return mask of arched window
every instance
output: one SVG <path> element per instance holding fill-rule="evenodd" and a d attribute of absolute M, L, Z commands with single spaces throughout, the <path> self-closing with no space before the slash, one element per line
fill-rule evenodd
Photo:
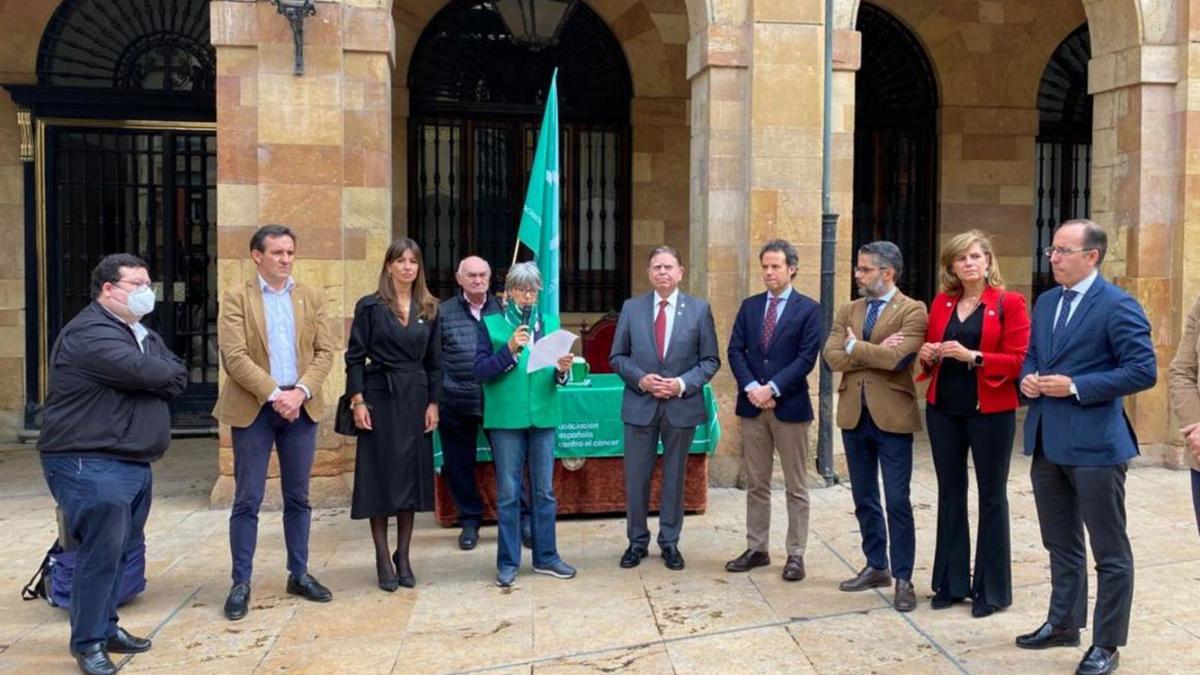
<path fill-rule="evenodd" d="M 31 109 L 39 127 L 35 188 L 38 213 L 26 227 L 36 232 L 37 266 L 27 271 L 27 282 L 43 299 L 27 309 L 29 323 L 37 327 L 37 339 L 27 346 L 29 399 L 37 402 L 45 391 L 48 352 L 63 325 L 90 302 L 90 271 L 107 254 L 130 251 L 148 261 L 158 302 L 146 321 L 185 362 L 189 373 L 189 389 L 172 403 L 173 426 L 214 427 L 210 412 L 216 397 L 219 367 L 216 342 L 217 302 L 215 76 L 215 51 L 210 41 L 209 0 L 63 0 L 43 31 L 37 58 L 38 84 L 7 86 L 16 102 Z"/>
<path fill-rule="evenodd" d="M 47 25 L 38 53 L 38 78 L 41 85 L 107 88 L 124 90 L 177 91 L 213 91 L 215 80 L 215 51 L 210 42 L 209 2 L 205 0 L 67 0 L 60 5 Z"/>
<path fill-rule="evenodd" d="M 1049 262 L 1042 254 L 1042 250 L 1052 242 L 1054 229 L 1065 220 L 1090 217 L 1091 182 L 1090 178 L 1093 111 L 1092 96 L 1087 93 L 1087 66 L 1090 59 L 1090 36 L 1086 22 L 1063 40 L 1050 58 L 1042 77 L 1038 92 L 1039 130 L 1035 149 L 1036 167 L 1034 269 L 1032 284 L 1034 297 L 1055 284 Z"/>
<path fill-rule="evenodd" d="M 619 43 L 598 15 L 582 3 L 575 4 L 557 44 L 536 50 L 516 42 L 491 1 L 454 0 L 433 18 L 416 45 L 408 78 L 411 98 L 408 144 L 408 232 L 424 249 L 430 290 L 444 297 L 455 291 L 454 267 L 464 255 L 479 254 L 493 264 L 493 284 L 500 285 L 512 257 L 523 198 L 551 74 L 558 67 L 562 171 L 562 311 L 600 312 L 619 308 L 629 289 L 630 187 L 629 112 L 632 88 L 629 70 Z"/>
<path fill-rule="evenodd" d="M 939 104 L 937 86 L 929 60 L 913 33 L 887 11 L 864 2 L 859 8 L 857 28 L 862 35 L 862 64 L 856 82 L 853 237 L 854 249 L 872 240 L 885 239 L 897 243 L 903 254 L 905 268 L 898 285 L 905 294 L 925 300 L 932 298 L 936 276 L 933 271 L 936 239 L 937 151 L 936 113 Z"/>

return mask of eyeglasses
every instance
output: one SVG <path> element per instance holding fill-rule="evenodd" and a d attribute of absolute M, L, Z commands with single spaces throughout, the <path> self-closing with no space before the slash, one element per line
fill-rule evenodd
<path fill-rule="evenodd" d="M 1043 252 L 1045 257 L 1050 258 L 1056 253 L 1061 256 L 1065 256 L 1071 254 L 1097 250 L 1094 247 L 1074 249 L 1062 247 L 1049 246 L 1044 248 Z"/>
<path fill-rule="evenodd" d="M 114 283 L 121 284 L 131 284 L 134 291 L 138 291 L 146 288 L 150 288 L 151 284 L 150 282 L 143 282 L 127 279 L 119 279 Z"/>
<path fill-rule="evenodd" d="M 509 291 L 511 295 L 521 295 L 527 297 L 532 296 L 536 296 L 540 291 L 540 289 L 534 288 L 513 288 Z"/>

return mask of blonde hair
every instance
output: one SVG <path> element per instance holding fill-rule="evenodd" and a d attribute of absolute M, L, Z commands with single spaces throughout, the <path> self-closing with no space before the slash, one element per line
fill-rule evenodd
<path fill-rule="evenodd" d="M 949 294 L 962 293 L 962 284 L 953 271 L 954 262 L 961 255 L 967 252 L 973 245 L 978 244 L 987 258 L 988 266 L 985 276 L 985 283 L 992 287 L 1004 287 L 1004 281 L 1002 276 L 988 236 L 981 231 L 973 229 L 955 236 L 944 245 L 940 257 L 940 279 L 943 291 Z"/>

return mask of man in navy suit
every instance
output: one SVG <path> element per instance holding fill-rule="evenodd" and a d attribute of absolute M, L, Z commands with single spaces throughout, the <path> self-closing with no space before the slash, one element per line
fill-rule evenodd
<path fill-rule="evenodd" d="M 791 284 L 798 266 L 798 255 L 791 243 L 778 238 L 765 244 L 759 254 L 762 277 L 767 291 L 744 300 L 735 319 L 727 353 L 738 388 L 736 414 L 741 420 L 743 466 L 746 478 L 747 500 L 746 528 L 747 550 L 724 566 L 731 572 L 743 572 L 770 564 L 769 547 L 771 484 L 774 455 L 778 452 L 785 479 L 788 522 L 786 542 L 787 558 L 781 577 L 790 582 L 805 578 L 804 559 L 809 524 L 809 499 L 805 468 L 808 448 L 808 432 L 813 416 L 807 378 L 814 366 L 822 343 L 820 305 L 814 300 L 793 290 Z"/>
<path fill-rule="evenodd" d="M 1133 589 L 1134 566 L 1126 530 L 1125 477 L 1128 461 L 1139 452 L 1136 435 L 1123 409 L 1123 398 L 1154 386 L 1157 372 L 1148 319 L 1136 300 L 1098 274 L 1108 245 L 1105 231 L 1091 220 L 1070 220 L 1057 229 L 1051 246 L 1046 249 L 1058 287 L 1039 296 L 1032 319 L 1032 339 L 1022 371 L 1021 391 L 1030 403 L 1024 430 L 1025 453 L 1033 455 L 1031 477 L 1044 547 L 1050 552 L 1052 590 L 1047 621 L 1036 630 L 1015 639 L 1018 647 L 1033 649 L 1080 644 L 1080 628 L 1087 626 L 1087 578 L 1084 527 L 1090 540 L 1098 577 L 1093 640 L 1076 672 L 1080 675 L 1100 675 L 1114 672 L 1119 662 L 1118 647 L 1126 645 Z"/>

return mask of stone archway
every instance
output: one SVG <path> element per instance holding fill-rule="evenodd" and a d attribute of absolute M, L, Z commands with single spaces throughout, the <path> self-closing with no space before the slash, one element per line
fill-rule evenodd
<path fill-rule="evenodd" d="M 631 214 L 633 226 L 630 254 L 633 261 L 641 260 L 653 245 L 665 242 L 686 251 L 690 246 L 689 205 L 689 101 L 693 92 L 688 80 L 689 42 L 695 29 L 707 26 L 711 15 L 710 0 L 677 0 L 671 3 L 613 0 L 589 0 L 585 4 L 605 22 L 620 44 L 630 69 L 633 91 L 630 111 L 632 166 Z M 392 166 L 395 195 L 393 202 L 393 224 L 396 231 L 403 231 L 409 219 L 404 191 L 408 181 L 407 155 L 408 149 L 407 127 L 410 93 L 406 83 L 416 42 L 432 17 L 446 5 L 446 0 L 417 0 L 393 5 L 392 13 L 397 35 L 396 57 L 392 80 L 394 106 Z M 632 274 L 632 291 L 637 292 L 645 285 L 644 275 Z"/>

